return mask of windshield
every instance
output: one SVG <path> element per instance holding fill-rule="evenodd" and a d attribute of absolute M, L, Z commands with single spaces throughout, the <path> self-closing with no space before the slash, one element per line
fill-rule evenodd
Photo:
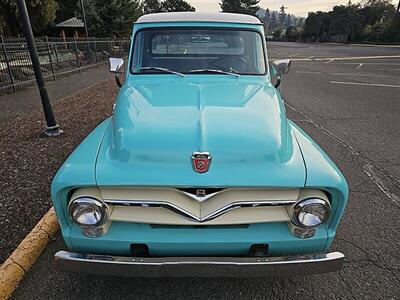
<path fill-rule="evenodd" d="M 261 75 L 266 73 L 266 66 L 261 33 L 254 31 L 246 30 L 214 29 L 174 28 L 162 29 L 158 28 L 156 29 L 139 31 L 136 35 L 135 40 L 131 71 L 133 74 L 169 73 L 165 71 L 172 71 L 184 74 L 202 74 L 206 73 L 215 74 L 222 74 L 226 72 L 237 74 L 254 75 Z"/>

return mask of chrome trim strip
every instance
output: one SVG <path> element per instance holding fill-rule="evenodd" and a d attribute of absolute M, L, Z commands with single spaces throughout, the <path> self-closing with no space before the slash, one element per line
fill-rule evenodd
<path fill-rule="evenodd" d="M 339 252 L 335 252 L 323 254 L 311 254 L 299 256 L 267 257 L 126 257 L 106 255 L 86 254 L 60 251 L 55 254 L 55 261 L 58 267 L 66 271 L 101 275 L 131 277 L 248 277 L 287 276 L 332 272 L 341 269 L 345 256 Z"/>
<path fill-rule="evenodd" d="M 279 200 L 269 200 L 261 201 L 259 200 L 255 201 L 249 200 L 243 201 L 233 202 L 209 214 L 202 218 L 192 214 L 181 208 L 171 203 L 162 201 L 131 200 L 117 200 L 107 199 L 103 201 L 109 204 L 114 205 L 141 206 L 160 207 L 168 209 L 187 218 L 192 221 L 203 222 L 211 220 L 216 218 L 232 210 L 237 209 L 244 207 L 251 207 L 278 206 L 282 206 L 291 205 L 297 202 L 296 200 L 287 200 L 283 201 Z"/>

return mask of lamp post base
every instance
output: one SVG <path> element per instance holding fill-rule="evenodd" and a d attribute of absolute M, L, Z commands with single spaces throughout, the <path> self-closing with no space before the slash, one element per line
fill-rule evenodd
<path fill-rule="evenodd" d="M 47 136 L 52 137 L 61 135 L 63 132 L 59 125 L 54 125 L 56 126 L 46 127 L 44 133 Z"/>

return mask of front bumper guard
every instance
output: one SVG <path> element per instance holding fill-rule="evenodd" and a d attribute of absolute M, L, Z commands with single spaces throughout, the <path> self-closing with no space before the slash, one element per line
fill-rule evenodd
<path fill-rule="evenodd" d="M 71 272 L 95 274 L 105 276 L 130 277 L 255 277 L 286 276 L 332 272 L 341 269 L 345 256 L 339 252 L 335 252 L 323 254 L 314 254 L 298 256 L 272 257 L 128 257 L 104 255 L 75 253 L 64 251 L 58 251 L 55 256 L 56 263 L 62 270 Z"/>

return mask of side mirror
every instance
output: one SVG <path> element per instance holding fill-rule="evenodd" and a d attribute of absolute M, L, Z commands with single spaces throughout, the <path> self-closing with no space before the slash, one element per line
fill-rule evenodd
<path fill-rule="evenodd" d="M 110 72 L 115 73 L 124 73 L 123 66 L 124 68 L 124 60 L 121 58 L 109 58 L 110 69 L 109 67 Z"/>
<path fill-rule="evenodd" d="M 124 73 L 124 60 L 121 58 L 109 58 L 109 62 L 110 68 L 109 67 L 110 72 L 114 73 L 114 77 L 117 85 L 119 86 L 117 87 L 121 87 L 122 85 L 120 81 L 119 76 L 120 73 Z"/>
<path fill-rule="evenodd" d="M 277 60 L 272 63 L 272 68 L 271 75 L 278 75 L 278 77 L 277 81 L 275 85 L 276 88 L 279 87 L 279 86 L 281 82 L 281 78 L 289 72 L 291 64 L 291 60 L 290 59 L 287 59 L 283 60 Z"/>

